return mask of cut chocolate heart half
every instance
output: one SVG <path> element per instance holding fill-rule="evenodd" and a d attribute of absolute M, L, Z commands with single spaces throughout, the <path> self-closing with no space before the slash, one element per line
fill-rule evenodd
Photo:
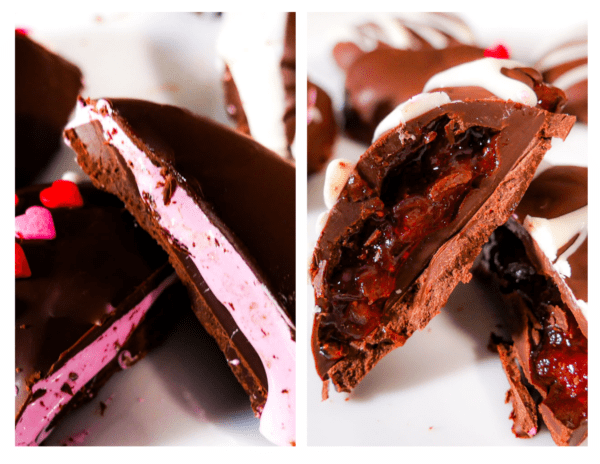
<path fill-rule="evenodd" d="M 533 405 L 528 414 L 519 414 L 518 404 L 513 403 L 515 413 L 513 431 L 523 429 L 522 423 L 529 423 L 540 415 L 558 445 L 579 445 L 588 435 L 588 398 L 587 339 L 588 335 L 587 304 L 588 300 L 587 263 L 587 168 L 572 166 L 554 166 L 541 173 L 532 183 L 516 213 L 505 225 L 497 229 L 484 249 L 479 269 L 481 274 L 489 278 L 501 290 L 505 303 L 503 313 L 507 334 L 495 341 L 507 375 L 511 377 L 511 372 L 519 372 L 511 386 L 511 392 L 517 391 Z M 512 361 L 508 363 L 503 353 L 509 353 Z"/>
<path fill-rule="evenodd" d="M 313 328 L 312 344 L 318 373 L 324 381 L 331 380 L 339 391 L 350 391 L 383 356 L 406 341 L 415 330 L 423 328 L 440 310 L 457 284 L 469 281 L 471 264 L 494 229 L 506 221 L 522 197 L 553 137 L 566 138 L 575 118 L 549 112 L 542 108 L 500 98 L 496 94 L 515 95 L 526 103 L 542 100 L 552 108 L 565 98 L 560 92 L 543 86 L 539 74 L 532 70 L 520 68 L 512 61 L 488 58 L 452 69 L 449 74 L 432 78 L 431 92 L 417 96 L 396 109 L 375 133 L 382 134 L 362 156 L 345 182 L 328 216 L 314 252 L 310 270 L 317 304 Z M 453 87 L 444 86 L 445 81 L 452 82 Z M 506 73 L 521 77 L 517 81 Z M 484 81 L 477 87 L 477 79 Z"/>
<path fill-rule="evenodd" d="M 189 305 L 185 290 L 177 280 L 164 252 L 137 224 L 118 199 L 94 188 L 89 183 L 78 188 L 83 198 L 83 205 L 77 208 L 60 208 L 50 211 L 57 231 L 53 240 L 18 238 L 16 248 L 26 255 L 30 270 L 28 277 L 24 265 L 15 283 L 15 343 L 16 387 L 15 408 L 16 420 L 15 437 L 16 445 L 41 445 L 58 423 L 72 410 L 92 399 L 113 374 L 125 368 L 117 360 L 126 351 L 136 361 L 167 335 L 171 326 Z M 20 202 L 16 207 L 16 215 L 40 205 L 40 193 L 46 186 L 29 187 L 18 192 Z"/>
<path fill-rule="evenodd" d="M 295 442 L 295 172 L 292 164 L 247 137 L 218 124 L 175 107 L 134 100 L 79 101 L 76 117 L 64 133 L 68 142 L 77 153 L 78 161 L 97 186 L 119 196 L 144 229 L 150 232 L 167 252 L 180 278 L 188 287 L 197 316 L 222 349 L 232 370 L 248 393 L 256 414 L 261 416 L 261 433 L 277 444 L 290 444 Z"/>

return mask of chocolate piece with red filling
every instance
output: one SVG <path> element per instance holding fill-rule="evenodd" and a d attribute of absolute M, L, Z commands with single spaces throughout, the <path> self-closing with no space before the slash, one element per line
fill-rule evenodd
<path fill-rule="evenodd" d="M 292 164 L 250 138 L 224 126 L 176 107 L 143 101 L 111 99 L 79 102 L 76 115 L 65 131 L 66 138 L 77 154 L 78 162 L 97 186 L 118 196 L 143 228 L 147 230 L 167 252 L 178 275 L 188 288 L 195 313 L 210 334 L 216 339 L 232 370 L 249 395 L 254 412 L 261 417 L 261 432 L 277 444 L 291 444 L 295 439 L 295 327 L 295 170 Z"/>
<path fill-rule="evenodd" d="M 555 166 L 541 173 L 532 183 L 514 217 L 494 232 L 482 255 L 481 271 L 495 280 L 506 300 L 505 318 L 508 329 L 508 340 L 497 339 L 496 344 L 502 358 L 505 351 L 511 353 L 512 361 L 510 366 L 502 362 L 508 377 L 513 377 L 512 371 L 518 372 L 517 381 L 511 383 L 511 392 L 520 389 L 533 405 L 529 417 L 536 420 L 539 413 L 555 441 L 558 445 L 579 445 L 587 436 L 587 399 L 588 395 L 587 368 L 587 319 L 584 312 L 587 305 L 587 230 L 582 229 L 587 222 L 587 168 L 571 166 Z M 564 237 L 566 244 L 560 246 L 557 259 L 545 252 L 546 242 L 539 233 L 540 227 L 551 234 L 572 230 L 573 234 Z M 519 414 L 515 414 L 514 432 L 522 428 Z M 535 436 L 537 429 L 532 429 L 520 437 Z M 568 262 L 569 270 L 564 272 L 564 259 Z M 542 218 L 541 224 L 536 222 L 530 218 Z"/>
<path fill-rule="evenodd" d="M 334 144 L 337 137 L 337 126 L 333 112 L 331 99 L 323 89 L 308 80 L 307 95 L 308 102 L 307 113 L 307 172 L 309 175 L 320 171 L 331 157 L 333 152 Z"/>
<path fill-rule="evenodd" d="M 76 66 L 30 39 L 24 32 L 18 30 L 15 34 L 15 151 L 16 187 L 19 188 L 32 182 L 37 174 L 46 167 L 54 153 L 59 150 L 62 131 L 75 105 L 77 97 L 82 88 L 82 73 Z"/>
<path fill-rule="evenodd" d="M 59 421 L 75 408 L 92 399 L 112 375 L 130 366 L 167 335 L 171 326 L 189 305 L 185 289 L 178 283 L 166 255 L 147 233 L 140 228 L 119 200 L 86 184 L 78 185 L 61 181 L 52 185 L 28 187 L 17 191 L 16 220 L 17 243 L 15 320 L 16 392 L 15 404 L 17 445 L 40 445 Z"/>
<path fill-rule="evenodd" d="M 446 102 L 427 110 L 427 103 L 443 96 L 440 92 L 425 94 L 397 109 L 406 112 L 408 120 L 386 131 L 361 157 L 345 183 L 329 214 L 315 249 L 310 270 L 317 305 L 313 328 L 312 347 L 318 373 L 325 382 L 331 380 L 338 391 L 351 391 L 380 359 L 392 350 L 403 345 L 415 330 L 422 329 L 440 310 L 457 284 L 471 280 L 470 267 L 494 229 L 506 221 L 523 195 L 553 137 L 565 138 L 574 122 L 573 117 L 551 113 L 542 108 L 500 99 L 483 88 L 461 87 L 440 89 Z M 520 68 L 512 72 L 520 75 L 534 102 L 544 94 L 545 108 L 553 107 L 565 98 L 562 92 L 545 87 L 536 71 Z M 514 81 L 497 75 L 513 62 L 487 59 L 475 65 L 494 68 L 489 80 L 500 80 L 512 88 Z M 417 102 L 423 111 L 412 112 Z M 456 69 L 469 78 L 472 73 Z"/>

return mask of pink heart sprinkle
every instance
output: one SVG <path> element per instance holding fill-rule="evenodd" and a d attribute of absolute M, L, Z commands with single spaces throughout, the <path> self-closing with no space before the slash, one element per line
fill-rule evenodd
<path fill-rule="evenodd" d="M 56 236 L 55 226 L 50 211 L 44 207 L 36 206 L 32 206 L 26 210 L 25 214 L 16 217 L 15 221 L 16 237 L 24 239 L 54 239 Z"/>

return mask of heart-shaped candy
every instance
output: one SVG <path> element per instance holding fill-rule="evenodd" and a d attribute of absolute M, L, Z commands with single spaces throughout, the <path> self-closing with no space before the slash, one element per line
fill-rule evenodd
<path fill-rule="evenodd" d="M 60 207 L 74 208 L 83 206 L 83 200 L 77 185 L 73 182 L 66 180 L 55 180 L 51 186 L 45 189 L 40 192 L 40 199 L 43 205 L 49 208 L 62 208 Z"/>
<path fill-rule="evenodd" d="M 24 251 L 21 246 L 17 243 L 15 243 L 15 278 L 26 278 L 31 276 L 31 271 L 25 255 Z"/>
<path fill-rule="evenodd" d="M 500 59 L 510 59 L 510 53 L 508 48 L 501 44 L 495 46 L 497 47 L 491 48 L 491 47 L 484 50 L 484 57 L 488 57 Z"/>
<path fill-rule="evenodd" d="M 55 228 L 52 216 L 49 210 L 40 206 L 32 206 L 26 210 L 25 214 L 15 217 L 15 223 L 16 237 L 24 239 L 54 239 L 56 236 Z"/>

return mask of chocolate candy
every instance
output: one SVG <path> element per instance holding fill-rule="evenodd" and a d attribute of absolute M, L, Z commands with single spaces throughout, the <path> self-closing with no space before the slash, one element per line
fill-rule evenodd
<path fill-rule="evenodd" d="M 326 181 L 326 188 L 340 193 L 334 200 L 313 255 L 310 271 L 318 308 L 314 319 L 312 343 L 318 373 L 325 382 L 331 380 L 339 391 L 350 391 L 384 355 L 405 342 L 415 330 L 423 328 L 440 310 L 458 282 L 471 279 L 470 266 L 493 230 L 507 220 L 525 191 L 553 136 L 566 138 L 575 118 L 550 112 L 535 105 L 540 101 L 550 110 L 564 102 L 564 93 L 541 84 L 539 73 L 509 60 L 488 58 L 459 66 L 433 78 L 425 87 L 430 92 L 419 95 L 401 105 L 383 120 L 376 132 L 377 140 L 362 156 L 348 177 L 339 177 L 334 185 Z"/>
<path fill-rule="evenodd" d="M 540 415 L 558 445 L 579 445 L 587 436 L 587 376 L 587 168 L 571 166 L 554 166 L 541 173 L 532 183 L 517 210 L 516 215 L 494 233 L 484 249 L 480 272 L 492 277 L 504 295 L 506 302 L 505 318 L 508 329 L 508 339 L 496 336 L 495 343 L 500 353 L 504 368 L 511 381 L 511 395 L 515 412 L 513 430 L 520 437 L 533 437 L 538 429 L 529 427 Z M 529 406 L 525 412 L 514 398 L 522 398 Z M 527 434 L 518 433 L 527 429 Z"/>
<path fill-rule="evenodd" d="M 294 166 L 248 137 L 215 123 L 175 107 L 134 100 L 79 101 L 76 117 L 64 132 L 68 142 L 77 153 L 79 163 L 97 186 L 119 196 L 143 228 L 149 232 L 169 254 L 171 262 L 190 293 L 196 315 L 218 343 L 233 371 L 250 396 L 252 406 L 261 419 L 261 432 L 277 444 L 292 444 L 295 439 L 295 211 L 295 171 Z"/>
<path fill-rule="evenodd" d="M 137 360 L 166 335 L 170 326 L 189 302 L 167 263 L 167 256 L 138 225 L 117 199 L 86 184 L 77 186 L 72 183 L 70 190 L 76 189 L 82 202 L 70 207 L 52 205 L 45 209 L 40 199 L 50 186 L 35 186 L 17 191 L 16 220 L 16 289 L 16 360 L 16 445 L 36 445 L 42 443 L 59 420 L 79 405 L 91 399 L 112 374 L 124 368 L 117 360 L 124 353 Z M 39 231 L 32 236 L 31 230 Z"/>
<path fill-rule="evenodd" d="M 473 37 L 467 26 L 457 16 L 437 13 L 418 13 L 396 17 L 392 14 L 379 14 L 371 21 L 354 27 L 350 41 L 341 41 L 334 47 L 333 54 L 338 64 L 346 73 L 345 88 L 346 96 L 344 108 L 344 129 L 351 138 L 366 144 L 372 144 L 374 130 L 381 120 L 397 106 L 420 92 L 429 78 L 441 71 L 461 63 L 484 57 L 484 50 L 475 46 Z"/>
<path fill-rule="evenodd" d="M 30 39 L 25 32 L 17 30 L 15 34 L 15 147 L 16 182 L 17 189 L 32 182 L 37 174 L 46 167 L 52 156 L 60 147 L 61 134 L 75 105 L 77 97 L 82 88 L 82 73 L 76 66 Z"/>
<path fill-rule="evenodd" d="M 588 66 L 587 37 L 570 41 L 559 46 L 542 57 L 535 66 L 542 74 L 545 81 L 550 83 L 564 91 L 568 100 L 565 112 L 577 116 L 578 120 L 587 124 L 588 116 Z"/>
<path fill-rule="evenodd" d="M 307 86 L 307 97 L 308 101 L 307 110 L 307 173 L 310 174 L 320 171 L 332 155 L 335 141 L 337 137 L 337 125 L 334 117 L 331 100 L 324 90 L 318 86 L 308 81 Z"/>
<path fill-rule="evenodd" d="M 260 143 L 285 158 L 293 158 L 292 144 L 295 138 L 295 68 L 296 64 L 295 41 L 295 13 L 268 12 L 240 13 L 229 12 L 225 14 L 217 48 L 225 66 L 223 77 L 223 85 L 227 111 L 234 121 L 239 131 L 253 137 Z"/>

